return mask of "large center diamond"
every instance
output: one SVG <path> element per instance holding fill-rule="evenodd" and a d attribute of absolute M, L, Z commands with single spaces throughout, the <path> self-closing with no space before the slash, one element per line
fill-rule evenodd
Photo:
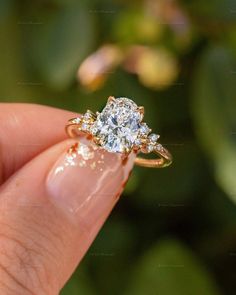
<path fill-rule="evenodd" d="M 118 98 L 109 100 L 107 104 L 103 110 L 98 116 L 93 126 L 92 131 L 94 135 L 98 138 L 100 143 L 102 147 L 111 152 L 120 152 L 120 153 L 131 150 L 138 136 L 139 132 L 140 124 L 142 117 L 140 113 L 136 104 L 131 100 L 127 98 Z"/>

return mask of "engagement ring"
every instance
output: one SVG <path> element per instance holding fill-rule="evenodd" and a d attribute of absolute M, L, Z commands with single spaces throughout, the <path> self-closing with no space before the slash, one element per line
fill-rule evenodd
<path fill-rule="evenodd" d="M 91 135 L 91 139 L 99 146 L 112 153 L 122 153 L 125 157 L 133 150 L 137 155 L 134 163 L 140 166 L 159 168 L 165 167 L 170 165 L 172 161 L 172 155 L 158 142 L 159 134 L 151 133 L 152 131 L 144 121 L 143 123 L 144 111 L 144 107 L 138 106 L 130 99 L 124 97 L 116 98 L 111 96 L 109 97 L 106 105 L 101 112 L 96 112 L 96 114 L 89 110 L 80 117 L 74 118 L 69 121 L 66 127 L 67 134 L 71 137 L 78 137 L 82 132 Z M 147 154 L 153 152 L 158 157 L 150 159 L 139 157 L 139 153 Z"/>

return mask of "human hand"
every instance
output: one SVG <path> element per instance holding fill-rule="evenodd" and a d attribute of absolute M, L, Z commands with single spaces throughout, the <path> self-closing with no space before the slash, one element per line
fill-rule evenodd
<path fill-rule="evenodd" d="M 0 111 L 0 185 L 0 294 L 11 295 L 54 295 L 58 294 L 84 255 L 115 204 L 127 180 L 133 165 L 134 154 L 129 155 L 128 161 L 124 162 L 120 154 L 113 154 L 97 148 L 89 141 L 81 138 L 78 145 L 77 140 L 67 139 L 64 131 L 65 123 L 76 114 L 65 111 L 37 105 L 21 104 L 0 104 Z"/>

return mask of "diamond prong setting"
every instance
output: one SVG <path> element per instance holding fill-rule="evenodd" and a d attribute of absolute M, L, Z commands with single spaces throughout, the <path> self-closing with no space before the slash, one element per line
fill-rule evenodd
<path fill-rule="evenodd" d="M 109 96 L 108 101 L 108 103 L 116 102 L 114 101 L 116 100 L 114 96 Z"/>
<path fill-rule="evenodd" d="M 109 152 L 121 153 L 126 154 L 130 153 L 133 149 L 137 151 L 140 150 L 146 153 L 153 151 L 155 149 L 159 135 L 150 132 L 152 131 L 145 122 L 142 122 L 144 114 L 144 106 L 137 106 L 132 100 L 125 97 L 121 97 L 117 98 L 110 96 L 105 107 L 102 111 L 95 114 L 89 110 L 78 119 L 79 126 L 79 130 L 93 135 L 93 141 L 100 146 Z"/>
<path fill-rule="evenodd" d="M 139 106 L 138 109 L 138 110 L 140 114 L 142 119 L 143 119 L 145 111 L 144 107 L 143 106 Z"/>
<path fill-rule="evenodd" d="M 154 133 L 144 121 L 143 123 L 144 108 L 136 104 L 132 100 L 125 97 L 116 98 L 112 96 L 108 98 L 107 103 L 102 111 L 94 113 L 89 110 L 79 117 L 70 119 L 65 129 L 68 136 L 72 138 L 81 136 L 81 132 L 86 134 L 86 138 L 92 141 L 96 148 L 103 149 L 109 152 L 121 154 L 122 163 L 125 164 L 131 151 L 135 156 L 134 163 L 139 166 L 154 168 L 161 168 L 169 166 L 172 162 L 172 156 L 168 150 L 158 142 L 160 136 Z M 153 153 L 155 154 L 155 158 L 147 158 L 137 155 L 140 153 Z"/>

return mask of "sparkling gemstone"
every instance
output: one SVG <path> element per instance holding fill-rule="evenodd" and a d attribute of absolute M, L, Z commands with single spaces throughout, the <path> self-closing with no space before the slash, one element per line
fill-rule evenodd
<path fill-rule="evenodd" d="M 153 151 L 154 150 L 154 146 L 152 145 L 147 145 L 146 148 L 147 152 L 149 153 Z"/>
<path fill-rule="evenodd" d="M 137 138 L 134 142 L 135 145 L 137 146 L 141 146 L 142 142 L 141 138 Z"/>
<path fill-rule="evenodd" d="M 162 151 L 163 149 L 163 148 L 161 144 L 157 144 L 156 147 L 157 152 L 158 151 Z"/>
<path fill-rule="evenodd" d="M 140 126 L 140 134 L 142 135 L 146 135 L 144 136 L 148 135 L 148 134 L 151 130 L 146 123 L 142 123 Z"/>
<path fill-rule="evenodd" d="M 92 117 L 91 113 L 87 112 L 83 115 L 84 122 L 85 121 L 89 121 Z"/>
<path fill-rule="evenodd" d="M 82 123 L 81 128 L 83 131 L 88 131 L 89 129 L 89 125 L 86 123 Z"/>
<path fill-rule="evenodd" d="M 135 143 L 135 141 L 138 137 L 141 124 L 142 117 L 140 113 L 136 104 L 131 100 L 127 98 L 122 97 L 109 101 L 103 110 L 98 116 L 92 128 L 93 132 L 100 140 L 100 144 L 107 150 L 111 152 L 122 152 L 131 150 Z"/>
<path fill-rule="evenodd" d="M 72 123 L 77 124 L 79 124 L 81 122 L 81 118 L 77 117 L 78 118 L 73 119 Z"/>
<path fill-rule="evenodd" d="M 159 136 L 159 135 L 153 133 L 148 136 L 148 137 L 151 142 L 154 143 L 158 140 Z"/>

